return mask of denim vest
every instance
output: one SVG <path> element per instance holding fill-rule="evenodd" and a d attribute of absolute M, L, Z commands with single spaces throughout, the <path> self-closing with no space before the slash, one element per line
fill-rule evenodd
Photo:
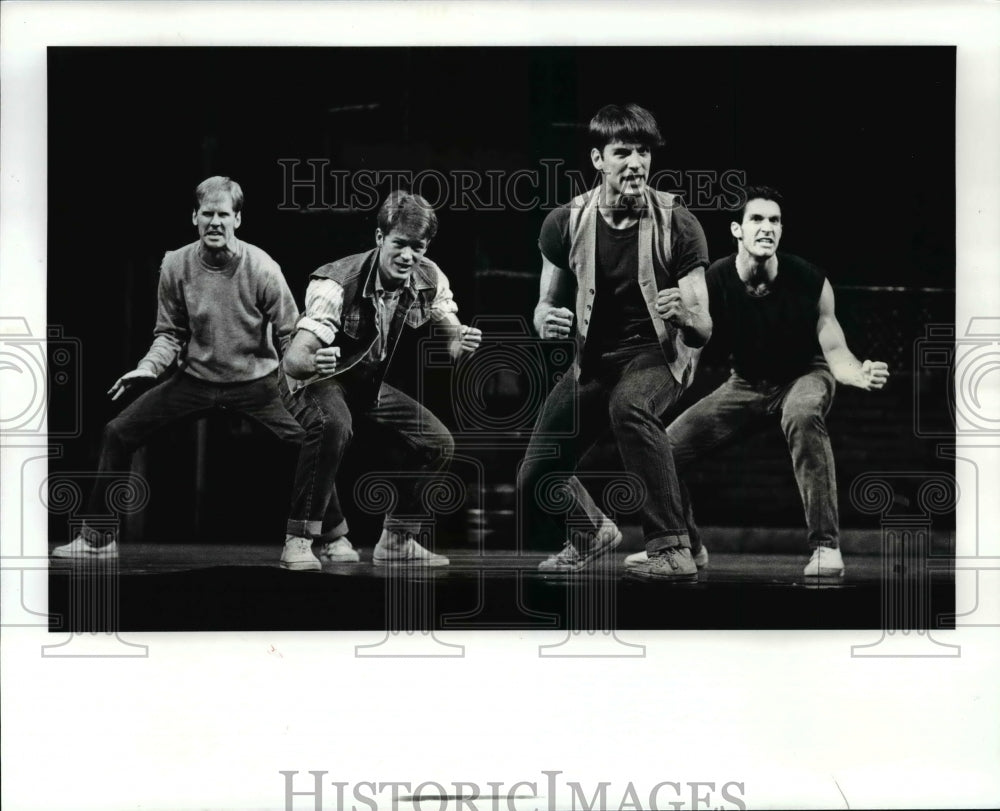
<path fill-rule="evenodd" d="M 339 284 L 344 292 L 340 329 L 334 343 L 342 349 L 335 377 L 347 373 L 363 361 L 376 342 L 378 329 L 377 309 L 375 295 L 378 249 L 373 249 L 367 252 L 350 256 L 322 266 L 310 275 L 310 279 L 330 279 Z M 431 260 L 422 258 L 414 268 L 409 282 L 402 290 L 391 321 L 386 342 L 386 359 L 379 365 L 376 382 L 380 381 L 389 364 L 405 323 L 422 324 L 429 320 L 431 306 L 437 295 L 436 277 L 440 272 Z"/>

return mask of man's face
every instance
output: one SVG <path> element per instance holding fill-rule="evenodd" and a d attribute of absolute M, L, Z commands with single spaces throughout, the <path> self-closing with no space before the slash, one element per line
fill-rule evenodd
<path fill-rule="evenodd" d="M 217 251 L 227 247 L 234 248 L 235 232 L 241 221 L 241 214 L 234 211 L 231 195 L 227 192 L 218 192 L 206 196 L 193 214 L 192 221 L 197 227 L 202 246 L 210 250 Z"/>
<path fill-rule="evenodd" d="M 782 232 L 781 210 L 779 204 L 771 200 L 754 199 L 747 202 L 742 223 L 731 222 L 731 233 L 738 241 L 738 249 L 754 258 L 765 260 L 771 257 L 776 253 Z"/>
<path fill-rule="evenodd" d="M 413 269 L 424 255 L 429 244 L 429 240 L 400 226 L 396 226 L 386 235 L 378 227 L 376 230 L 376 242 L 379 248 L 379 264 L 383 286 L 394 287 L 404 284 L 408 279 Z"/>
<path fill-rule="evenodd" d="M 591 155 L 593 164 L 602 174 L 610 195 L 615 198 L 622 196 L 636 196 L 642 193 L 645 187 L 651 161 L 651 150 L 644 144 L 616 141 L 608 144 L 602 150 L 592 149 Z"/>

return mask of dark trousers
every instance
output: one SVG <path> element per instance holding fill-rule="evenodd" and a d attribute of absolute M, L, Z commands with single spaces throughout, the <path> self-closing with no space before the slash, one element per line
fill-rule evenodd
<path fill-rule="evenodd" d="M 607 353 L 577 378 L 568 374 L 551 390 L 538 418 L 517 480 L 522 525 L 528 542 L 551 545 L 553 537 L 565 539 L 567 514 L 576 500 L 570 479 L 581 455 L 610 427 L 626 469 L 634 481 L 647 551 L 691 545 L 685 525 L 679 486 L 670 447 L 661 418 L 684 392 L 666 364 L 659 346 Z"/>
<path fill-rule="evenodd" d="M 805 374 L 785 384 L 751 383 L 734 372 L 723 385 L 688 409 L 669 425 L 667 432 L 677 470 L 682 474 L 704 456 L 760 429 L 777 418 L 784 433 L 792 459 L 794 473 L 804 508 L 810 546 L 838 547 L 839 543 L 839 523 L 834 459 L 825 420 L 834 398 L 835 381 L 827 366 L 822 363 Z M 687 518 L 692 539 L 698 534 L 690 512 Z"/>
<path fill-rule="evenodd" d="M 133 453 L 151 439 L 155 433 L 172 424 L 216 410 L 232 411 L 250 418 L 272 432 L 279 439 L 297 448 L 304 435 L 302 428 L 284 407 L 277 385 L 278 375 L 277 371 L 256 380 L 236 383 L 215 383 L 201 380 L 183 372 L 177 372 L 172 377 L 141 395 L 105 426 L 98 465 L 99 476 L 88 500 L 88 515 L 107 514 L 115 498 L 110 489 L 114 486 L 115 474 L 126 473 L 130 470 Z M 102 543 L 115 539 L 84 526 L 83 535 L 93 543 Z"/>
<path fill-rule="evenodd" d="M 338 492 L 337 478 L 345 452 L 353 440 L 363 443 L 383 467 L 394 492 L 359 494 L 369 504 L 385 500 L 388 514 L 384 523 L 387 530 L 418 533 L 423 519 L 429 518 L 428 511 L 421 506 L 421 494 L 437 473 L 447 469 L 453 455 L 454 443 L 449 431 L 430 411 L 407 395 L 384 383 L 378 387 L 376 396 L 365 386 L 330 378 L 312 383 L 291 394 L 285 390 L 286 405 L 306 431 L 297 471 L 287 531 L 292 535 L 330 540 L 347 534 L 348 528 Z"/>

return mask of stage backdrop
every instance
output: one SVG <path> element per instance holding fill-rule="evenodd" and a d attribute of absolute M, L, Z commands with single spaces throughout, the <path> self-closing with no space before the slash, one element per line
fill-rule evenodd
<path fill-rule="evenodd" d="M 240 237 L 265 249 L 279 262 L 301 307 L 309 272 L 321 264 L 372 246 L 377 205 L 392 186 L 414 187 L 439 207 L 440 231 L 429 252 L 450 277 L 464 321 L 487 318 L 483 326 L 515 344 L 537 296 L 539 226 L 549 210 L 595 181 L 585 130 L 590 116 L 603 104 L 636 102 L 654 111 L 667 141 L 652 163 L 654 186 L 682 194 L 705 228 L 712 259 L 731 253 L 730 212 L 743 182 L 775 185 L 786 194 L 784 248 L 825 268 L 837 294 L 838 311 L 856 355 L 889 361 L 894 379 L 882 394 L 840 390 L 828 422 L 837 458 L 844 526 L 868 526 L 876 519 L 855 510 L 846 494 L 852 481 L 869 470 L 950 470 L 928 433 L 948 431 L 947 369 L 916 363 L 932 326 L 952 324 L 955 277 L 954 48 L 648 48 L 261 48 L 53 48 L 49 50 L 49 187 L 48 320 L 70 352 L 68 383 L 53 384 L 51 419 L 66 437 L 64 455 L 50 464 L 54 471 L 89 471 L 96 461 L 102 427 L 122 407 L 104 392 L 143 355 L 153 336 L 158 266 L 164 252 L 194 240 L 191 191 L 203 177 L 222 173 L 240 181 L 247 196 Z M 136 462 L 153 487 L 146 512 L 129 520 L 129 531 L 148 540 L 280 541 L 291 472 L 271 441 L 240 421 L 216 417 L 201 426 L 168 430 Z M 706 525 L 800 526 L 802 510 L 778 427 L 752 442 L 708 461 L 690 479 L 699 519 Z M 479 382 L 497 406 L 503 448 L 472 450 L 455 470 L 478 488 L 473 506 L 508 508 L 510 487 L 533 414 L 514 414 L 526 396 L 524 376 L 501 371 Z M 462 431 L 449 370 L 428 367 L 425 331 L 401 345 L 391 377 Z M 727 374 L 723 356 L 711 346 L 690 400 L 709 390 Z M 586 462 L 595 470 L 614 470 L 615 450 L 605 443 Z M 56 515 L 49 526 L 53 540 L 66 540 L 68 516 Z M 449 518 L 459 535 L 469 516 L 460 511 Z M 901 505 L 914 498 L 904 487 L 897 494 Z M 495 533 L 496 544 L 513 541 L 507 533 Z"/>

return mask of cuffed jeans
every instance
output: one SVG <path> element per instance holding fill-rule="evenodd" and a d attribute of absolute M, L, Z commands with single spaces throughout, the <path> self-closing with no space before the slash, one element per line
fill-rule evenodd
<path fill-rule="evenodd" d="M 201 380 L 183 372 L 177 372 L 172 377 L 141 395 L 105 426 L 98 467 L 99 476 L 88 500 L 88 515 L 101 515 L 107 511 L 108 489 L 113 483 L 115 473 L 128 473 L 133 453 L 151 439 L 155 433 L 172 424 L 216 410 L 232 411 L 250 418 L 269 430 L 280 440 L 297 448 L 305 432 L 284 407 L 277 383 L 278 375 L 276 371 L 257 380 L 233 383 L 218 383 Z M 88 541 L 99 545 L 115 539 L 85 526 L 81 532 Z"/>
<path fill-rule="evenodd" d="M 385 519 L 385 528 L 390 531 L 418 533 L 425 511 L 421 509 L 421 493 L 433 480 L 433 475 L 447 469 L 453 456 L 454 442 L 449 431 L 428 409 L 388 384 L 382 383 L 373 397 L 364 386 L 345 385 L 335 377 L 310 383 L 293 394 L 284 389 L 286 405 L 306 431 L 297 470 L 287 531 L 291 535 L 332 540 L 346 535 L 348 530 L 337 488 L 337 478 L 344 455 L 356 431 L 390 472 L 386 476 L 396 489 L 396 505 Z"/>
<path fill-rule="evenodd" d="M 667 432 L 677 470 L 682 474 L 704 456 L 760 429 L 777 415 L 789 448 L 795 476 L 804 508 L 810 546 L 839 547 L 839 523 L 834 459 L 825 421 L 835 394 L 835 381 L 827 366 L 815 365 L 809 372 L 785 384 L 751 383 L 734 372 L 723 385 L 688 409 L 669 425 Z M 687 519 L 692 536 L 698 534 L 689 512 Z M 681 496 L 688 503 L 686 491 Z"/>
<path fill-rule="evenodd" d="M 603 356 L 591 375 L 583 374 L 578 381 L 569 373 L 555 385 L 542 407 L 517 479 L 524 532 L 534 542 L 551 544 L 551 536 L 566 537 L 566 510 L 556 509 L 560 498 L 577 503 L 572 477 L 579 457 L 610 427 L 626 470 L 646 487 L 639 513 L 648 552 L 671 547 L 689 547 L 676 472 L 661 417 L 683 393 L 683 387 L 675 380 L 658 346 L 637 350 L 621 350 Z M 553 485 L 564 486 L 561 496 L 554 495 Z M 554 510 L 541 508 L 547 501 Z"/>

